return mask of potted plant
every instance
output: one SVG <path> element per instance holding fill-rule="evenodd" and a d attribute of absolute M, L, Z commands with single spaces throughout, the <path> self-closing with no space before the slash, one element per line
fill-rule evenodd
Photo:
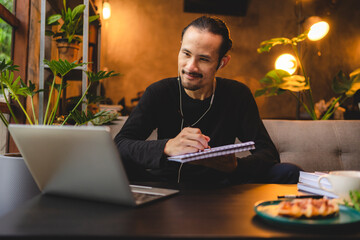
<path fill-rule="evenodd" d="M 14 78 L 14 71 L 18 71 L 18 65 L 13 65 L 12 61 L 6 63 L 5 60 L 0 62 L 0 87 L 3 93 L 6 87 L 12 99 L 16 102 L 26 118 L 28 124 L 39 124 L 38 118 L 36 116 L 33 98 L 40 92 L 45 91 L 44 89 L 36 89 L 35 84 L 30 81 L 26 85 L 20 77 Z M 50 61 L 44 59 L 44 63 L 48 65 L 53 74 L 53 79 L 48 94 L 48 98 L 42 124 L 47 125 L 51 125 L 56 124 L 56 116 L 58 111 L 61 93 L 68 86 L 63 84 L 63 79 L 70 71 L 76 67 L 83 65 L 88 63 L 82 63 L 78 64 L 74 63 L 70 63 L 66 60 L 59 59 L 58 61 L 54 60 Z M 66 116 L 61 125 L 67 124 L 68 120 L 72 118 L 75 122 L 75 125 L 82 125 L 109 113 L 105 111 L 102 111 L 94 114 L 87 110 L 79 111 L 78 108 L 83 101 L 91 85 L 103 79 L 105 79 L 119 75 L 113 71 L 108 72 L 102 71 L 96 72 L 86 71 L 89 83 L 86 89 L 74 107 Z M 13 108 L 8 99 L 6 97 L 5 100 L 11 116 L 14 119 L 15 123 L 19 123 L 14 113 Z M 31 107 L 29 113 L 23 105 L 20 100 L 21 97 L 29 98 Z M 8 127 L 9 122 L 1 111 L 0 114 L 1 121 Z M 56 76 L 60 76 L 60 84 L 56 84 Z"/>
<path fill-rule="evenodd" d="M 63 0 L 63 9 L 61 10 L 61 14 L 55 14 L 50 16 L 46 21 L 47 25 L 52 26 L 60 26 L 57 31 L 46 30 L 46 35 L 51 36 L 56 39 L 57 45 L 59 52 L 59 58 L 69 60 L 67 61 L 72 62 L 76 60 L 80 42 L 83 40 L 79 37 L 83 35 L 83 13 L 85 9 L 85 5 L 83 4 L 78 5 L 73 9 L 66 7 L 66 0 Z M 99 18 L 99 15 L 89 16 L 89 24 Z"/>
<path fill-rule="evenodd" d="M 263 96 L 273 96 L 282 94 L 288 92 L 297 99 L 297 100 L 313 120 L 325 120 L 329 119 L 345 100 L 353 96 L 360 87 L 360 69 L 353 71 L 348 77 L 341 71 L 335 76 L 332 82 L 332 88 L 335 93 L 340 95 L 332 100 L 324 113 L 320 114 L 316 110 L 312 93 L 310 79 L 299 56 L 297 45 L 308 38 L 308 30 L 298 36 L 290 39 L 282 37 L 280 38 L 275 38 L 261 42 L 260 47 L 257 49 L 258 53 L 269 52 L 275 45 L 291 45 L 297 60 L 300 66 L 300 71 L 302 75 L 292 75 L 285 71 L 280 69 L 270 70 L 260 82 L 264 87 L 255 91 L 255 97 Z"/>

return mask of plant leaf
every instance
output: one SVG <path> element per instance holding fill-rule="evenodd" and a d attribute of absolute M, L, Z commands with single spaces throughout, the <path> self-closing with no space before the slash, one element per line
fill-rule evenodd
<path fill-rule="evenodd" d="M 105 115 L 106 111 L 102 111 L 95 114 L 95 115 L 89 111 L 86 114 L 85 111 L 81 111 L 81 112 L 75 109 L 75 110 L 71 112 L 71 114 L 70 118 L 71 118 L 75 121 L 77 125 L 83 125 L 101 116 Z"/>
<path fill-rule="evenodd" d="M 352 77 L 356 75 L 360 74 L 360 68 L 359 68 L 355 70 L 351 73 L 350 72 L 350 77 Z"/>
<path fill-rule="evenodd" d="M 90 71 L 86 71 L 86 73 L 90 82 L 96 82 L 106 78 L 117 76 L 120 74 L 118 73 L 114 73 L 114 71 L 107 72 L 105 71 L 100 71 L 95 73 Z"/>
<path fill-rule="evenodd" d="M 80 17 L 81 15 L 82 14 L 83 14 L 85 7 L 85 5 L 83 4 L 81 4 L 77 6 L 73 9 L 72 14 L 71 16 L 74 21 L 75 19 Z"/>
<path fill-rule="evenodd" d="M 334 77 L 332 84 L 333 91 L 338 94 L 343 94 L 345 93 L 347 97 L 350 97 L 354 95 L 360 88 L 360 69 L 358 69 L 351 73 L 351 74 L 350 78 L 347 78 L 345 74 L 341 71 Z"/>
<path fill-rule="evenodd" d="M 99 115 L 101 116 L 98 116 L 92 120 L 91 121 L 92 124 L 96 126 L 98 126 L 111 123 L 112 121 L 117 120 L 120 114 L 116 112 L 112 111 L 103 111 L 103 114 Z"/>
<path fill-rule="evenodd" d="M 347 92 L 345 94 L 349 97 L 353 96 L 360 88 L 360 74 L 356 75 L 352 75 L 354 76 L 350 77 L 351 85 Z"/>
<path fill-rule="evenodd" d="M 0 72 L 2 72 L 6 70 L 15 71 L 19 71 L 18 68 L 20 66 L 16 65 L 13 65 L 13 61 L 10 61 L 6 63 L 4 58 L 0 63 Z"/>
<path fill-rule="evenodd" d="M 287 90 L 294 92 L 298 92 L 300 91 L 309 90 L 310 89 L 309 85 L 306 83 L 305 78 L 304 76 L 298 75 L 292 75 L 290 76 L 284 77 L 282 78 L 283 82 L 278 86 L 282 89 Z"/>
<path fill-rule="evenodd" d="M 89 16 L 89 23 L 90 23 L 96 20 L 101 16 L 99 15 L 92 15 L 94 16 Z"/>
<path fill-rule="evenodd" d="M 62 16 L 59 14 L 55 14 L 53 15 L 48 18 L 46 23 L 48 24 L 46 25 L 59 25 L 60 23 L 58 22 L 59 18 L 60 20 Z"/>
<path fill-rule="evenodd" d="M 49 61 L 46 59 L 44 59 L 44 63 L 47 64 L 53 73 L 55 75 L 59 74 L 63 77 L 70 71 L 75 68 L 83 65 L 88 63 L 81 63 L 77 64 L 73 62 L 74 63 L 70 63 L 66 60 L 62 61 L 64 60 L 59 59 L 58 61 L 54 60 Z"/>
<path fill-rule="evenodd" d="M 1 73 L 1 81 L 9 90 L 9 92 L 12 98 L 15 99 L 16 99 L 18 95 L 24 96 L 26 97 L 27 95 L 26 90 L 27 92 L 27 88 L 20 85 L 21 80 L 20 76 L 18 77 L 14 80 L 14 73 L 12 72 L 8 69 L 5 70 L 5 71 Z"/>
<path fill-rule="evenodd" d="M 285 92 L 285 90 L 280 86 L 285 83 L 284 82 L 283 78 L 291 76 L 288 72 L 279 69 L 275 69 L 268 72 L 264 78 L 259 81 L 265 86 L 261 89 L 260 89 L 255 92 L 255 97 L 258 97 L 263 95 L 268 96 L 280 95 L 281 94 Z"/>
<path fill-rule="evenodd" d="M 339 71 L 337 75 L 333 78 L 332 87 L 333 91 L 338 94 L 342 94 L 349 90 L 351 85 L 350 79 L 347 78 L 345 74 L 341 71 Z"/>
<path fill-rule="evenodd" d="M 277 45 L 282 45 L 291 44 L 292 42 L 290 39 L 286 38 L 272 38 L 272 39 L 264 41 L 260 43 L 260 47 L 257 49 L 258 53 L 267 52 L 269 52 L 271 48 Z"/>

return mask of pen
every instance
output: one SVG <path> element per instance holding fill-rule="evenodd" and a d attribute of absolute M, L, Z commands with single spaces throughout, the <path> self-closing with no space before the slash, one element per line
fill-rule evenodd
<path fill-rule="evenodd" d="M 278 196 L 278 199 L 288 198 L 291 199 L 306 198 L 310 198 L 319 199 L 324 197 L 321 195 L 281 195 L 283 196 Z"/>

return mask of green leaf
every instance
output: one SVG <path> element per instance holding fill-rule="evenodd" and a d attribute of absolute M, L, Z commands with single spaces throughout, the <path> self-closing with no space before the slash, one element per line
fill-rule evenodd
<path fill-rule="evenodd" d="M 14 73 L 12 72 L 8 69 L 5 70 L 5 71 L 1 73 L 1 82 L 8 88 L 11 98 L 16 100 L 18 95 L 24 96 L 26 97 L 27 95 L 26 90 L 27 92 L 27 88 L 22 86 L 19 83 L 22 81 L 19 75 L 14 81 Z"/>
<path fill-rule="evenodd" d="M 89 16 L 89 23 L 90 23 L 96 20 L 101 16 L 99 15 L 92 15 L 94 16 Z"/>
<path fill-rule="evenodd" d="M 49 30 L 45 30 L 45 35 L 48 36 L 53 36 L 55 33 L 53 31 Z"/>
<path fill-rule="evenodd" d="M 338 94 L 342 94 L 349 90 L 351 85 L 350 79 L 347 78 L 345 74 L 341 71 L 339 71 L 337 75 L 333 78 L 332 87 L 333 91 Z"/>
<path fill-rule="evenodd" d="M 77 64 L 73 62 L 74 63 L 70 63 L 66 60 L 62 61 L 64 60 L 59 59 L 58 61 L 54 60 L 49 61 L 46 59 L 44 59 L 44 63 L 47 64 L 53 73 L 55 75 L 59 74 L 63 77 L 70 71 L 75 68 L 83 65 L 88 63 L 81 63 Z"/>
<path fill-rule="evenodd" d="M 354 75 L 350 78 L 351 84 L 351 85 L 347 92 L 345 93 L 347 97 L 350 97 L 354 95 L 360 88 L 360 74 L 358 75 Z"/>
<path fill-rule="evenodd" d="M 98 116 L 92 120 L 91 121 L 92 124 L 96 126 L 104 125 L 105 124 L 109 124 L 113 121 L 116 121 L 118 118 L 120 114 L 116 112 L 112 111 L 107 111 L 102 114 L 103 115 Z"/>
<path fill-rule="evenodd" d="M 260 43 L 260 47 L 257 49 L 258 53 L 267 52 L 269 52 L 273 46 L 280 45 L 292 44 L 292 41 L 290 39 L 286 38 L 272 38 L 272 39 L 264 41 Z"/>
<path fill-rule="evenodd" d="M 259 80 L 259 82 L 263 84 L 270 84 L 274 81 L 272 79 L 268 77 L 265 77 Z"/>
<path fill-rule="evenodd" d="M 276 70 L 272 70 L 267 73 L 265 77 L 271 78 L 273 83 L 276 82 L 274 83 L 281 84 L 283 82 L 282 78 L 285 77 L 291 76 L 288 72 L 280 69 L 274 69 Z"/>
<path fill-rule="evenodd" d="M 72 14 L 71 16 L 73 20 L 80 17 L 83 13 L 86 6 L 83 4 L 81 4 L 77 6 L 73 9 Z"/>
<path fill-rule="evenodd" d="M 285 92 L 285 90 L 280 85 L 284 83 L 283 78 L 285 77 L 289 77 L 290 75 L 289 73 L 283 70 L 275 69 L 277 70 L 272 70 L 267 73 L 265 77 L 260 80 L 260 81 L 264 87 L 260 89 L 255 91 L 255 97 L 258 97 L 263 95 L 268 96 L 272 96 L 279 95 Z"/>
<path fill-rule="evenodd" d="M 71 112 L 71 114 L 70 118 L 71 118 L 75 121 L 77 125 L 83 125 L 101 116 L 104 116 L 106 112 L 107 111 L 102 111 L 95 114 L 96 115 L 92 114 L 89 110 L 86 114 L 85 111 L 81 111 L 81 112 L 75 109 L 75 110 Z"/>
<path fill-rule="evenodd" d="M 259 89 L 257 90 L 256 90 L 254 95 L 256 96 L 254 97 L 258 97 L 264 95 L 265 95 L 267 90 L 265 89 Z"/>
<path fill-rule="evenodd" d="M 333 91 L 338 94 L 344 94 L 348 97 L 350 97 L 354 95 L 360 88 L 360 74 L 357 74 L 358 72 L 360 73 L 360 69 L 358 69 L 351 73 L 351 74 L 350 78 L 347 78 L 345 74 L 341 71 L 334 77 L 332 84 Z"/>
<path fill-rule="evenodd" d="M 298 92 L 311 89 L 310 88 L 309 85 L 306 83 L 305 78 L 304 76 L 298 75 L 294 75 L 285 77 L 282 78 L 283 82 L 278 86 L 282 89 L 287 90 L 294 92 Z"/>
<path fill-rule="evenodd" d="M 352 77 L 356 75 L 360 74 L 360 68 L 359 68 L 355 70 L 351 73 L 350 72 L 350 77 Z"/>
<path fill-rule="evenodd" d="M 117 76 L 120 74 L 118 73 L 113 73 L 114 71 L 107 72 L 105 71 L 100 71 L 96 73 L 90 71 L 86 71 L 86 73 L 90 82 L 96 82 L 101 80 L 104 79 L 111 77 Z"/>
<path fill-rule="evenodd" d="M 18 68 L 20 66 L 16 65 L 13 65 L 13 61 L 10 61 L 6 63 L 4 58 L 0 63 L 0 72 L 2 72 L 6 70 L 13 71 L 19 71 Z"/>
<path fill-rule="evenodd" d="M 53 15 L 48 18 L 46 23 L 48 24 L 46 25 L 59 25 L 60 23 L 58 22 L 59 18 L 60 20 L 62 16 L 60 14 L 56 14 L 54 15 Z"/>

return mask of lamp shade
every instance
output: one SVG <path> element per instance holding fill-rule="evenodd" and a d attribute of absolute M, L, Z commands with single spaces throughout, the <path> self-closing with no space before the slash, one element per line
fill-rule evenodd
<path fill-rule="evenodd" d="M 320 40 L 321 39 L 326 36 L 329 31 L 329 27 L 330 28 L 328 23 L 324 21 L 320 21 L 312 25 L 310 28 L 308 35 L 309 40 L 316 41 Z"/>
<path fill-rule="evenodd" d="M 275 65 L 275 69 L 280 69 L 286 71 L 290 74 L 292 74 L 297 70 L 297 66 L 298 68 L 297 62 L 294 56 L 290 54 L 281 54 L 276 60 Z"/>
<path fill-rule="evenodd" d="M 104 2 L 103 5 L 103 11 L 102 9 L 103 15 L 103 19 L 109 19 L 111 16 L 111 7 L 109 3 L 108 2 Z"/>
<path fill-rule="evenodd" d="M 307 18 L 304 23 L 304 28 L 307 30 L 309 30 L 308 35 L 308 39 L 312 41 L 317 41 L 321 39 L 326 36 L 329 31 L 330 27 L 328 21 L 318 16 L 312 16 L 308 18 Z"/>

